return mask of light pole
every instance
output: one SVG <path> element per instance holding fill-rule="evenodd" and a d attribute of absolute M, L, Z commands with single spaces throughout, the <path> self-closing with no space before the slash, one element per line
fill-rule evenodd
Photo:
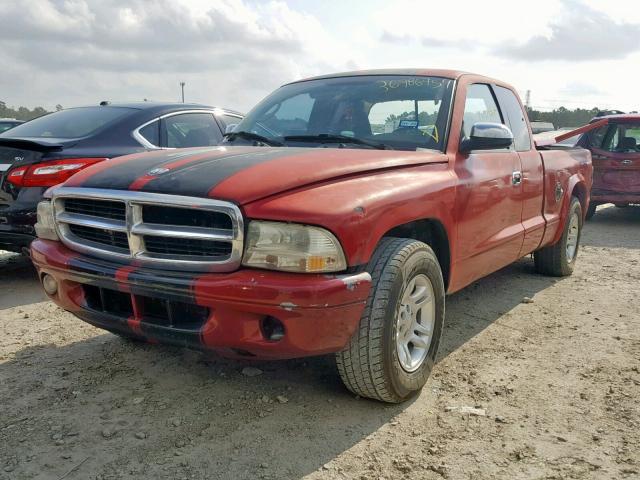
<path fill-rule="evenodd" d="M 180 82 L 181 89 L 182 95 L 182 103 L 184 103 L 184 90 L 185 82 Z"/>

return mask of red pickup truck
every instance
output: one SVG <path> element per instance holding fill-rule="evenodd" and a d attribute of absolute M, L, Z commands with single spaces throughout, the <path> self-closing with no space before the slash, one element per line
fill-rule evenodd
<path fill-rule="evenodd" d="M 47 294 L 61 307 L 92 324 L 127 337 L 206 350 L 248 359 L 278 359 L 334 353 L 341 378 L 353 393 L 387 402 L 401 402 L 422 388 L 434 364 L 445 315 L 445 296 L 533 252 L 536 270 L 555 277 L 572 274 L 591 187 L 591 155 L 585 149 L 536 150 L 524 109 L 513 88 L 503 82 L 477 75 L 445 70 L 387 70 L 347 73 L 314 78 L 285 85 L 263 100 L 228 136 L 223 146 L 136 154 L 91 166 L 48 193 L 50 198 L 38 205 L 38 239 L 32 245 L 31 254 Z"/>

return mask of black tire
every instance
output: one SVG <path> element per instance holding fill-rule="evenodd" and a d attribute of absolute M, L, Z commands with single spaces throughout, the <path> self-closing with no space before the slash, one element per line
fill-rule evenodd
<path fill-rule="evenodd" d="M 572 197 L 563 233 L 560 239 L 556 244 L 546 247 L 534 252 L 534 257 L 535 267 L 538 272 L 545 275 L 561 277 L 571 275 L 573 271 L 578 253 L 582 228 L 583 225 L 581 204 L 577 198 Z M 567 239 L 569 238 L 572 216 L 577 215 L 577 238 L 574 252 L 571 258 L 569 258 L 567 246 Z"/>
<path fill-rule="evenodd" d="M 383 238 L 369 262 L 368 269 L 372 277 L 372 287 L 357 330 L 344 350 L 336 354 L 337 367 L 343 382 L 350 391 L 360 396 L 391 403 L 399 403 L 419 392 L 426 382 L 434 365 L 444 321 L 445 307 L 445 292 L 442 272 L 435 253 L 428 245 L 415 240 L 398 238 Z M 401 365 L 396 347 L 397 322 L 400 314 L 401 299 L 407 285 L 416 277 L 430 281 L 433 295 L 434 312 L 429 347 L 424 349 L 426 356 L 415 370 L 408 372 Z"/>
<path fill-rule="evenodd" d="M 586 213 L 585 220 L 589 220 L 593 217 L 596 212 L 597 206 L 598 206 L 596 203 L 592 202 L 590 202 Z"/>

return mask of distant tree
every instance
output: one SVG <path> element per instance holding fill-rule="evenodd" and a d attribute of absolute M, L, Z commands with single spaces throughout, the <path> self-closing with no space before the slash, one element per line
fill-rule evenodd
<path fill-rule="evenodd" d="M 55 107 L 56 111 L 61 111 L 63 108 L 63 106 L 59 104 L 58 103 Z"/>
<path fill-rule="evenodd" d="M 16 109 L 12 107 L 8 107 L 4 101 L 0 101 L 0 118 L 15 118 L 21 120 L 30 120 L 41 116 L 50 112 L 42 107 L 36 107 L 32 110 L 26 107 L 21 106 Z"/>

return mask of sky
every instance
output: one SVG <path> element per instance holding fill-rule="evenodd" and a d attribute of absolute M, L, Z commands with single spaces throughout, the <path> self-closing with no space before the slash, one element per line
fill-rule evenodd
<path fill-rule="evenodd" d="M 293 0 L 283 1 L 233 0 L 0 0 L 0 100 L 11 106 L 54 108 L 58 104 L 68 107 L 108 101 L 179 101 L 181 82 L 185 82 L 185 100 L 246 111 L 280 85 L 301 78 L 335 72 L 377 68 L 446 68 L 463 70 L 495 77 L 513 84 L 523 97 L 528 89 L 531 93 L 531 106 L 538 109 L 591 107 L 640 110 L 640 90 L 636 76 L 640 70 L 640 8 L 632 8 L 635 2 L 603 0 L 499 0 L 434 2 L 425 0 Z"/>

